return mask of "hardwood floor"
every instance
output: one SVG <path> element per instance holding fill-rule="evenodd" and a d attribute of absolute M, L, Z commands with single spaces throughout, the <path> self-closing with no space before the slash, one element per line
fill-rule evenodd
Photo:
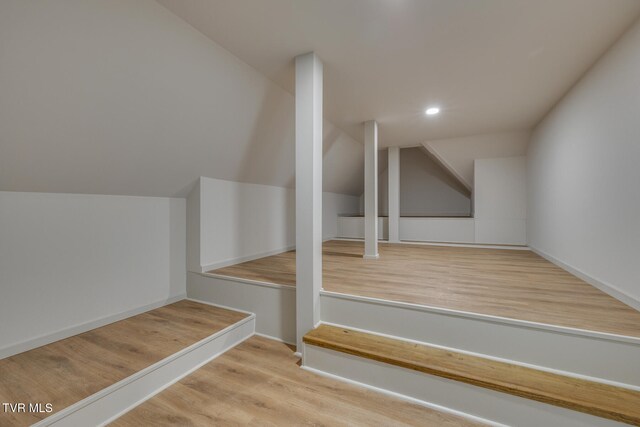
<path fill-rule="evenodd" d="M 52 404 L 54 413 L 103 389 L 245 318 L 245 314 L 184 300 L 118 322 L 4 359 L 0 360 L 0 402 L 23 403 L 36 402 Z M 15 426 L 30 425 L 51 414 L 7 413 L 0 411 L 0 426 Z"/>
<path fill-rule="evenodd" d="M 570 377 L 438 348 L 327 325 L 321 325 L 305 335 L 304 342 L 313 345 L 458 381 L 598 416 L 635 425 L 640 425 L 640 392 L 595 382 Z"/>
<path fill-rule="evenodd" d="M 325 243 L 323 250 L 323 288 L 328 291 L 438 307 L 628 336 L 640 337 L 640 313 L 530 251 L 399 244 L 379 244 L 380 260 L 363 260 L 363 242 L 333 240 Z M 295 286 L 295 251 L 291 251 L 212 271 L 211 273 Z"/>
<path fill-rule="evenodd" d="M 297 367 L 298 359 L 287 345 L 260 337 L 253 337 L 198 370 L 134 409 L 114 422 L 111 426 L 199 426 L 222 425 L 266 425 L 387 426 L 417 425 L 424 426 L 449 426 L 476 425 L 465 419 L 449 414 L 436 411 L 305 371 Z"/>

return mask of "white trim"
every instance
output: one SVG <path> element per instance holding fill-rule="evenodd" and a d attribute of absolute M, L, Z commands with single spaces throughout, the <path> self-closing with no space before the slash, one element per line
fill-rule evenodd
<path fill-rule="evenodd" d="M 187 297 L 225 306 L 233 310 L 241 309 L 256 314 L 256 331 L 262 333 L 288 341 L 295 341 L 296 323 L 295 317 L 296 297 L 295 287 L 290 286 L 258 283 L 226 277 L 219 277 L 201 273 L 189 272 L 187 276 Z"/>
<path fill-rule="evenodd" d="M 618 422 L 600 417 L 490 389 L 377 361 L 311 345 L 305 345 L 303 365 L 324 372 L 333 374 L 335 379 L 346 379 L 416 399 L 425 403 L 479 418 L 494 425 L 517 425 L 521 427 L 537 427 L 541 425 L 548 425 L 568 427 L 607 427 L 620 426 Z"/>
<path fill-rule="evenodd" d="M 293 291 L 295 292 L 295 286 L 291 285 L 280 284 L 268 282 L 242 278 L 237 277 L 218 274 L 210 273 L 206 273 L 192 272 L 205 277 L 209 277 L 214 278 L 237 282 L 250 285 L 260 286 Z"/>
<path fill-rule="evenodd" d="M 289 251 L 295 249 L 295 245 L 291 245 L 286 247 L 263 252 L 229 259 L 205 265 L 201 266 L 201 271 L 198 273 L 205 273 L 209 271 L 245 262 L 251 261 L 257 259 L 266 257 Z"/>
<path fill-rule="evenodd" d="M 207 273 L 210 271 L 245 262 L 252 261 L 258 259 L 291 251 L 296 249 L 296 245 L 291 245 L 284 248 L 277 249 L 255 254 L 229 259 L 223 261 L 201 266 L 200 271 L 192 271 L 196 273 L 209 274 L 217 275 L 215 273 Z M 323 243 L 337 238 L 334 236 L 330 236 L 328 237 L 323 237 Z M 330 193 L 334 195 L 339 193 Z"/>
<path fill-rule="evenodd" d="M 380 255 L 379 254 L 371 255 L 365 255 L 367 254 L 363 255 L 363 259 L 370 260 L 374 260 L 379 259 Z"/>
<path fill-rule="evenodd" d="M 214 303 L 207 301 L 188 297 L 187 300 L 199 303 L 233 311 L 244 313 L 250 315 L 256 315 L 254 313 L 244 310 L 223 305 Z M 295 342 L 288 341 L 281 338 L 266 334 L 257 332 L 254 332 L 254 335 L 264 338 L 280 342 L 289 345 L 296 346 Z"/>
<path fill-rule="evenodd" d="M 488 355 L 498 358 L 599 379 L 634 386 L 640 386 L 640 375 L 636 361 L 640 359 L 640 339 L 595 333 L 585 333 L 580 330 L 550 327 L 546 325 L 514 321 L 504 321 L 503 319 L 395 302 L 325 292 L 321 292 L 322 321 L 351 328 L 374 332 L 444 347 L 463 350 L 477 354 Z"/>
<path fill-rule="evenodd" d="M 528 321 L 463 311 L 431 306 L 366 297 L 321 290 L 321 295 L 343 299 L 407 309 L 448 315 L 457 317 L 470 318 L 495 323 L 499 323 L 534 329 L 541 329 L 571 335 L 577 335 L 606 340 L 619 341 L 640 345 L 640 337 L 634 337 L 581 329 Z"/>
<path fill-rule="evenodd" d="M 256 314 L 251 312 L 244 310 L 223 305 L 207 301 L 189 297 L 185 298 L 190 301 L 215 307 L 232 311 L 238 312 L 249 315 L 250 316 Z"/>
<path fill-rule="evenodd" d="M 254 335 L 267 339 L 273 340 L 279 342 L 290 345 L 295 346 L 296 346 L 296 343 L 294 342 L 289 341 L 263 333 L 255 332 Z M 293 353 L 296 354 L 300 354 L 298 353 Z"/>
<path fill-rule="evenodd" d="M 106 316 L 62 329 L 51 333 L 42 335 L 17 343 L 0 348 L 0 359 L 2 359 L 39 347 L 110 324 L 163 306 L 177 302 L 186 298 L 186 293 L 182 293 L 177 295 L 142 306 Z"/>
<path fill-rule="evenodd" d="M 196 343 L 191 345 L 148 367 L 36 423 L 35 427 L 49 426 L 106 425 L 153 396 L 196 370 L 253 335 L 256 317 L 252 315 Z"/>
<path fill-rule="evenodd" d="M 416 241 L 405 239 L 398 242 L 401 244 L 434 246 L 457 247 L 489 249 L 512 250 L 530 250 L 529 246 L 523 245 L 500 245 L 477 243 L 461 243 L 447 242 L 425 241 Z"/>
<path fill-rule="evenodd" d="M 457 171 L 452 165 L 431 146 L 430 141 L 427 141 L 420 144 L 419 146 L 425 149 L 440 166 L 444 168 L 467 189 L 470 193 L 473 192 L 473 186 L 460 174 Z"/>
<path fill-rule="evenodd" d="M 459 411 L 439 405 L 428 402 L 402 394 L 343 377 L 308 366 L 302 365 L 302 369 L 315 374 L 338 381 L 343 382 L 370 390 L 388 396 L 412 403 L 437 411 L 447 413 L 481 423 L 497 427 L 509 427 L 503 424 L 496 423 L 486 419 L 478 417 Z"/>
<path fill-rule="evenodd" d="M 471 351 L 420 341 L 408 338 L 395 336 L 387 334 L 366 330 L 360 328 L 342 325 L 329 322 L 322 322 L 322 324 L 355 331 L 414 344 L 426 346 L 490 360 L 498 362 L 510 364 L 573 378 L 614 386 L 640 392 L 640 386 L 633 385 L 586 375 L 542 366 L 513 360 Z"/>
<path fill-rule="evenodd" d="M 551 255 L 541 250 L 531 246 L 532 251 L 542 257 L 572 274 L 576 276 L 593 286 L 636 310 L 640 311 L 640 301 L 614 285 L 600 280 L 571 265 L 566 263 Z"/>
<path fill-rule="evenodd" d="M 430 241 L 413 241 L 405 239 L 398 242 L 389 242 L 384 239 L 380 239 L 378 243 L 385 244 L 394 244 L 417 245 L 453 247 L 466 247 L 471 248 L 494 249 L 521 250 L 531 250 L 528 246 L 514 245 L 497 245 L 487 244 L 465 243 L 440 242 Z M 330 240 L 351 241 L 362 242 L 365 240 L 358 238 L 350 238 L 336 237 Z M 461 219 L 459 218 L 450 218 L 453 219 Z"/>

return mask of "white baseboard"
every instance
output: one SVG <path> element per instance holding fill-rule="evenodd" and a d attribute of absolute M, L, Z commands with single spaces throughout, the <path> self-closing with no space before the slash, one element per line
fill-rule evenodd
<path fill-rule="evenodd" d="M 256 314 L 251 312 L 244 310 L 214 303 L 207 301 L 187 297 L 186 300 L 190 301 L 219 308 L 223 309 L 237 312 L 249 315 L 249 316 L 253 316 Z"/>
<path fill-rule="evenodd" d="M 636 310 L 640 311 L 640 300 L 633 297 L 617 287 L 616 286 L 598 279 L 571 265 L 566 263 L 555 257 L 541 250 L 534 247 L 530 247 L 532 251 L 549 261 L 573 274 L 586 282 Z"/>
<path fill-rule="evenodd" d="M 255 280 L 223 275 L 214 273 L 205 273 L 191 272 L 191 271 L 187 273 L 192 273 L 200 275 L 206 277 L 228 281 L 235 282 L 247 285 L 260 286 L 274 288 L 279 289 L 283 289 L 291 291 L 295 291 L 295 285 L 287 285 L 274 283 Z"/>
<path fill-rule="evenodd" d="M 401 240 L 394 243 L 384 239 L 379 239 L 378 244 L 393 244 L 416 245 L 436 246 L 453 247 L 460 247 L 475 248 L 488 249 L 527 250 L 531 250 L 528 246 L 518 245 L 507 245 L 466 243 L 444 242 L 414 240 Z M 360 238 L 351 238 L 337 237 L 329 240 L 351 241 L 364 242 L 364 239 Z"/>
<path fill-rule="evenodd" d="M 296 346 L 296 343 L 294 342 L 287 341 L 283 339 L 269 335 L 262 333 L 258 333 L 257 331 L 254 335 L 264 338 L 272 340 L 283 343 L 289 345 Z"/>
<path fill-rule="evenodd" d="M 295 287 L 262 283 L 263 282 L 247 281 L 213 274 L 189 272 L 187 276 L 187 293 L 189 298 L 224 306 L 237 310 L 243 310 L 256 314 L 256 332 L 280 339 L 286 342 L 294 342 L 296 338 L 296 315 L 295 311 L 296 303 L 296 296 Z"/>
<path fill-rule="evenodd" d="M 186 299 L 186 293 L 182 293 L 177 295 L 142 306 L 106 316 L 62 329 L 52 333 L 42 335 L 17 343 L 0 348 L 0 359 L 8 357 L 76 335 L 131 317 L 181 300 Z"/>
<path fill-rule="evenodd" d="M 405 239 L 397 243 L 401 244 L 418 245 L 435 246 L 456 247 L 477 248 L 484 249 L 517 250 L 530 250 L 529 246 L 523 245 L 512 245 L 496 244 L 474 243 L 464 243 L 446 242 L 424 241 L 414 241 Z"/>
<path fill-rule="evenodd" d="M 201 273 L 205 273 L 209 271 L 253 260 L 270 256 L 293 250 L 295 249 L 295 245 L 263 252 L 234 258 L 210 264 L 204 265 L 201 268 Z"/>
<path fill-rule="evenodd" d="M 544 425 L 570 427 L 611 427 L 621 425 L 614 421 L 567 409 L 449 379 L 412 370 L 336 351 L 305 344 L 303 361 L 302 365 L 312 372 L 328 374 L 335 378 L 354 383 L 438 410 L 452 413 L 491 425 L 516 425 L 520 427 L 536 427 Z"/>
<path fill-rule="evenodd" d="M 111 422 L 217 357 L 252 336 L 255 329 L 255 316 L 252 315 L 140 371 L 54 414 L 35 424 L 34 427 L 52 426 L 63 427 L 71 427 L 83 425 L 91 425 L 102 426 Z"/>
<path fill-rule="evenodd" d="M 239 257 L 234 258 L 223 261 L 210 264 L 202 266 L 200 272 L 205 273 L 209 271 L 245 262 L 278 254 L 296 249 L 296 245 L 292 245 L 282 248 L 268 251 L 250 255 Z M 323 237 L 323 242 L 327 242 L 336 238 L 334 235 L 330 237 Z"/>
<path fill-rule="evenodd" d="M 630 337 L 473 313 L 329 292 L 321 290 L 321 322 L 441 347 L 445 347 L 545 369 L 551 371 L 562 372 L 599 381 L 637 389 L 640 385 L 640 374 L 636 361 L 640 359 L 640 338 Z"/>
<path fill-rule="evenodd" d="M 440 345 L 416 340 L 358 328 L 326 322 L 320 322 L 323 324 L 334 327 L 347 329 L 372 335 L 418 345 L 424 345 L 443 350 L 466 355 L 528 368 L 573 378 L 610 385 L 616 387 L 624 388 L 640 392 L 640 386 L 636 386 L 624 383 L 583 375 L 568 371 L 565 371 L 518 361 L 497 357 L 490 355 Z"/>
<path fill-rule="evenodd" d="M 368 384 L 343 377 L 338 376 L 328 372 L 322 371 L 312 367 L 302 365 L 301 368 L 302 369 L 315 374 L 338 381 L 344 382 L 358 387 L 362 387 L 372 391 L 415 404 L 437 411 L 442 412 L 469 419 L 478 423 L 490 425 L 496 427 L 508 427 L 501 424 L 495 423 L 485 419 L 477 417 L 445 407 L 427 402 L 405 395 Z"/>

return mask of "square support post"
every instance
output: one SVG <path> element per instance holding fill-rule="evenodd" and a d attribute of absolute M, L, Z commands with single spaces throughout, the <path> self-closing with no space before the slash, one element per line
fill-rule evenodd
<path fill-rule="evenodd" d="M 295 57 L 296 80 L 295 87 L 295 153 L 296 207 L 296 321 L 297 351 L 302 352 L 302 337 L 320 322 L 319 293 L 322 286 L 322 168 L 323 146 L 323 73 L 322 63 L 314 52 Z"/>
<path fill-rule="evenodd" d="M 364 196 L 365 218 L 365 248 L 364 259 L 376 259 L 379 257 L 378 250 L 378 129 L 376 121 L 367 121 L 364 125 L 364 141 L 365 169 L 364 185 L 365 189 Z"/>
<path fill-rule="evenodd" d="M 389 242 L 394 243 L 400 242 L 399 235 L 400 203 L 400 147 L 389 147 L 388 152 L 388 234 Z"/>

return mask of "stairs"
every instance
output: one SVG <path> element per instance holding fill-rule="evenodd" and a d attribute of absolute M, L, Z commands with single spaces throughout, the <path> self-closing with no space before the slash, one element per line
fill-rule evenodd
<path fill-rule="evenodd" d="M 254 334 L 255 330 L 255 315 L 187 300 L 182 300 L 45 345 L 0 360 L 0 402 L 11 404 L 16 408 L 0 411 L 0 426 L 46 426 L 67 427 L 105 425 L 128 410 Z"/>
<path fill-rule="evenodd" d="M 497 403 L 505 394 L 545 404 L 535 404 L 538 415 L 531 417 L 517 414 L 518 408 L 513 408 L 518 425 L 532 425 L 549 421 L 546 417 L 550 411 L 546 407 L 550 405 L 595 416 L 576 420 L 576 425 L 607 425 L 600 423 L 595 417 L 636 425 L 640 425 L 640 391 L 568 376 L 422 344 L 324 324 L 305 335 L 305 365 L 311 367 L 318 362 L 316 370 L 324 371 L 327 366 L 334 366 L 336 359 L 332 360 L 331 364 L 325 365 L 318 359 L 323 355 L 314 351 L 313 347 L 353 356 L 345 359 L 345 363 L 356 363 L 359 358 L 413 371 L 412 378 L 416 377 L 416 370 L 424 378 L 434 376 L 462 384 L 497 392 Z M 367 370 L 353 368 L 353 372 L 370 372 L 371 379 L 384 375 L 383 388 L 386 383 L 394 387 L 392 377 L 397 370 L 388 370 L 386 374 L 376 372 L 377 365 L 368 365 Z M 475 415 L 472 410 L 465 410 L 464 401 L 456 410 L 492 420 L 491 411 Z M 508 406 L 515 402 L 507 400 L 499 404 L 496 413 L 509 412 Z M 434 403 L 445 406 L 454 401 L 450 395 L 448 399 Z M 365 375 L 351 380 L 369 384 Z M 404 394 L 402 380 L 395 391 Z M 435 384 L 428 381 L 414 390 Z M 562 413 L 554 420 L 572 416 Z M 512 423 L 514 418 L 495 421 Z M 560 421 L 551 421 L 551 426 Z M 310 360 L 306 360 L 309 349 Z M 341 377 L 340 373 L 331 373 Z M 460 392 L 467 392 L 468 387 Z"/>

